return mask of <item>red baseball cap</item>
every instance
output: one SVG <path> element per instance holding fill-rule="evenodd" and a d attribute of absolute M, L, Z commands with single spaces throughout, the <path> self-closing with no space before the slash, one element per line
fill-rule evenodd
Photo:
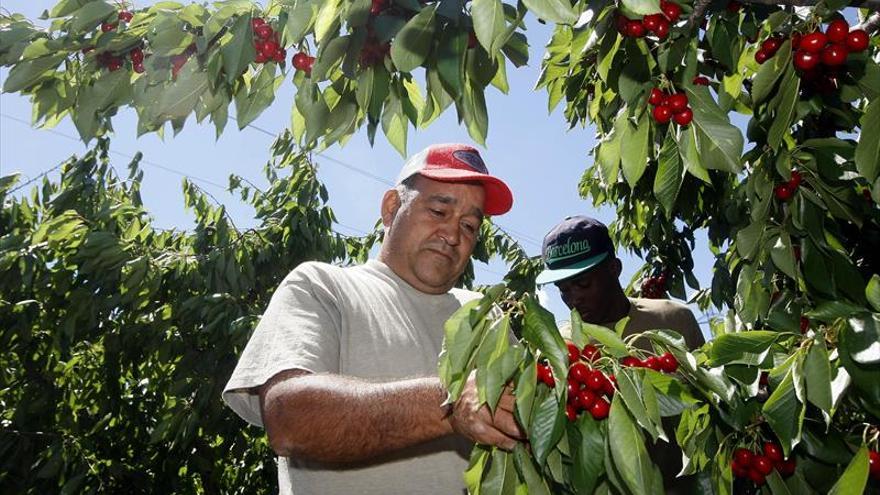
<path fill-rule="evenodd" d="M 479 182 L 485 190 L 484 213 L 488 215 L 502 215 L 511 209 L 513 201 L 512 193 L 504 182 L 490 174 L 478 151 L 471 146 L 460 144 L 435 144 L 410 157 L 405 163 L 396 182 L 398 185 L 413 175 L 418 174 L 431 179 L 443 182 Z"/>

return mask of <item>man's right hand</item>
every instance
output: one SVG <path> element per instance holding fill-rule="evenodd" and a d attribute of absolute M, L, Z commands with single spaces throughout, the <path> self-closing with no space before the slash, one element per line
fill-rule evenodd
<path fill-rule="evenodd" d="M 515 398 L 512 394 L 510 387 L 505 387 L 497 406 L 493 415 L 486 404 L 481 404 L 476 384 L 476 372 L 472 372 L 467 381 L 460 397 L 453 406 L 452 413 L 449 419 L 453 429 L 458 433 L 470 439 L 476 443 L 496 446 L 509 451 L 514 449 L 517 442 L 525 441 L 526 436 L 514 417 L 515 403 Z"/>

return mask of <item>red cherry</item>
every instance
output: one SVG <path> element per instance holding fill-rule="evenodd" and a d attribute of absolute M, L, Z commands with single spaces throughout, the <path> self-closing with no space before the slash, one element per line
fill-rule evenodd
<path fill-rule="evenodd" d="M 806 52 L 818 54 L 824 48 L 828 41 L 826 35 L 820 32 L 813 32 L 803 36 L 798 47 Z"/>
<path fill-rule="evenodd" d="M 262 53 L 268 58 L 272 58 L 277 50 L 279 49 L 279 45 L 273 40 L 268 40 L 257 44 L 257 50 Z"/>
<path fill-rule="evenodd" d="M 755 54 L 755 59 L 758 64 L 762 64 L 766 62 L 771 56 L 772 55 L 762 49 L 759 49 Z"/>
<path fill-rule="evenodd" d="M 791 34 L 791 46 L 792 50 L 796 50 L 798 49 L 801 42 L 802 37 L 801 33 L 796 32 Z"/>
<path fill-rule="evenodd" d="M 115 29 L 116 29 L 116 24 L 114 24 L 105 22 L 101 24 L 101 31 L 105 33 L 106 33 Z"/>
<path fill-rule="evenodd" d="M 587 388 L 595 392 L 600 393 L 604 390 L 604 383 L 606 380 L 603 375 L 601 371 L 597 370 L 592 370 L 585 383 Z"/>
<path fill-rule="evenodd" d="M 677 21 L 681 15 L 682 11 L 681 6 L 676 3 L 672 2 L 661 2 L 661 9 L 666 18 L 670 21 L 673 22 Z"/>
<path fill-rule="evenodd" d="M 794 189 L 798 188 L 802 181 L 802 174 L 797 170 L 792 170 L 791 174 L 791 178 L 788 183 L 790 187 Z"/>
<path fill-rule="evenodd" d="M 615 375 L 611 374 L 607 378 L 603 383 L 603 392 L 608 398 L 612 397 L 616 391 L 616 387 L 617 381 Z"/>
<path fill-rule="evenodd" d="M 747 449 L 743 448 L 739 448 L 734 451 L 734 460 L 736 464 L 743 468 L 749 468 L 751 465 L 754 456 L 753 456 L 752 452 Z"/>
<path fill-rule="evenodd" d="M 644 17 L 642 20 L 643 27 L 650 32 L 654 32 L 659 24 L 664 15 L 661 14 L 652 14 Z"/>
<path fill-rule="evenodd" d="M 810 320 L 809 318 L 805 316 L 801 316 L 799 325 L 801 334 L 805 334 L 809 329 L 810 325 Z"/>
<path fill-rule="evenodd" d="M 659 358 L 661 370 L 667 373 L 674 373 L 677 369 L 679 365 L 677 360 L 674 355 L 669 352 L 666 352 Z"/>
<path fill-rule="evenodd" d="M 876 480 L 880 480 L 880 452 L 872 450 L 869 450 L 869 470 L 870 476 Z"/>
<path fill-rule="evenodd" d="M 590 410 L 599 398 L 599 397 L 593 390 L 585 389 L 578 392 L 577 399 L 578 404 L 581 409 L 586 410 Z"/>
<path fill-rule="evenodd" d="M 864 30 L 858 29 L 849 33 L 846 38 L 846 43 L 847 49 L 851 52 L 860 52 L 865 50 L 869 45 L 869 38 L 867 34 Z"/>
<path fill-rule="evenodd" d="M 655 107 L 652 113 L 655 120 L 656 121 L 661 124 L 666 124 L 671 120 L 673 113 L 671 109 L 667 106 L 664 105 Z"/>
<path fill-rule="evenodd" d="M 610 410 L 610 404 L 604 399 L 598 399 L 589 410 L 594 419 L 601 420 L 607 418 L 609 414 Z"/>
<path fill-rule="evenodd" d="M 580 351 L 576 345 L 570 342 L 565 343 L 567 346 L 569 363 L 573 363 L 579 361 Z"/>
<path fill-rule="evenodd" d="M 846 39 L 849 32 L 849 25 L 844 19 L 838 19 L 831 22 L 827 27 L 825 33 L 829 41 L 835 43 L 843 42 Z"/>
<path fill-rule="evenodd" d="M 667 37 L 669 33 L 670 27 L 670 22 L 662 18 L 654 31 L 658 38 L 663 39 Z"/>
<path fill-rule="evenodd" d="M 643 362 L 644 367 L 651 369 L 658 372 L 662 370 L 661 364 L 659 359 L 655 356 L 650 356 L 644 360 L 644 364 Z"/>
<path fill-rule="evenodd" d="M 796 261 L 800 262 L 802 253 L 801 254 L 801 249 L 800 245 L 794 245 L 793 248 L 794 254 Z"/>
<path fill-rule="evenodd" d="M 783 461 L 784 458 L 781 446 L 773 442 L 765 442 L 763 445 L 764 456 L 768 459 L 774 464 L 777 464 Z"/>
<path fill-rule="evenodd" d="M 640 37 L 644 37 L 645 33 L 645 28 L 639 20 L 629 20 L 624 29 L 625 36 L 638 38 Z"/>
<path fill-rule="evenodd" d="M 476 47 L 478 43 L 478 39 L 476 37 L 475 33 L 472 31 L 468 33 L 468 49 L 472 49 Z"/>
<path fill-rule="evenodd" d="M 621 359 L 621 365 L 625 367 L 641 367 L 641 361 L 637 358 L 633 356 L 627 356 Z"/>
<path fill-rule="evenodd" d="M 774 193 L 776 198 L 782 201 L 788 201 L 793 195 L 793 191 L 791 187 L 786 183 L 777 185 L 774 189 Z"/>
<path fill-rule="evenodd" d="M 763 475 L 768 475 L 773 469 L 773 462 L 764 455 L 756 455 L 752 462 L 752 467 Z"/>
<path fill-rule="evenodd" d="M 274 53 L 271 59 L 277 63 L 282 63 L 285 61 L 286 57 L 286 50 L 282 48 L 278 48 Z"/>
<path fill-rule="evenodd" d="M 569 377 L 578 382 L 579 383 L 587 384 L 590 377 L 591 373 L 589 369 L 583 362 L 577 362 L 573 365 L 572 365 L 569 371 Z"/>
<path fill-rule="evenodd" d="M 736 13 L 740 11 L 742 7 L 742 5 L 739 1 L 735 0 L 731 0 L 726 6 L 726 10 L 731 13 Z"/>
<path fill-rule="evenodd" d="M 792 459 L 785 460 L 777 464 L 776 468 L 783 477 L 788 477 L 795 473 L 796 467 L 796 462 L 794 458 L 790 458 Z"/>
<path fill-rule="evenodd" d="M 676 93 L 669 96 L 666 101 L 669 107 L 672 112 L 680 112 L 686 109 L 688 105 L 688 99 L 686 94 L 682 93 Z"/>
<path fill-rule="evenodd" d="M 292 59 L 292 64 L 295 69 L 300 70 L 305 70 L 307 63 L 308 55 L 303 52 L 297 52 Z"/>
<path fill-rule="evenodd" d="M 315 57 L 313 57 L 309 56 L 306 61 L 306 65 L 303 71 L 307 73 L 305 74 L 310 74 L 312 68 L 315 61 Z"/>
<path fill-rule="evenodd" d="M 748 475 L 748 469 L 743 467 L 736 463 L 736 461 L 731 461 L 731 470 L 735 477 L 742 478 L 746 478 Z"/>
<path fill-rule="evenodd" d="M 599 357 L 600 353 L 599 349 L 595 345 L 591 344 L 586 344 L 581 352 L 581 356 L 588 361 L 592 361 L 598 357 Z"/>
<path fill-rule="evenodd" d="M 268 24 L 264 23 L 254 28 L 254 32 L 257 37 L 264 40 L 270 38 L 274 33 L 272 27 Z"/>
<path fill-rule="evenodd" d="M 710 85 L 710 81 L 707 77 L 703 76 L 697 76 L 692 81 L 694 85 L 699 85 L 708 86 Z"/>
<path fill-rule="evenodd" d="M 567 387 L 568 401 L 572 403 L 576 402 L 577 396 L 581 388 L 581 384 L 579 383 L 570 376 L 569 376 L 567 380 Z"/>
<path fill-rule="evenodd" d="M 771 56 L 776 53 L 782 44 L 782 39 L 778 37 L 770 37 L 763 41 L 761 45 L 761 49 L 769 53 Z"/>
<path fill-rule="evenodd" d="M 141 48 L 134 48 L 129 54 L 130 59 L 133 64 L 138 64 L 142 63 L 144 59 L 144 54 Z"/>
<path fill-rule="evenodd" d="M 118 14 L 118 19 L 127 23 L 128 23 L 133 19 L 133 15 L 131 12 L 127 11 L 120 11 Z"/>
<path fill-rule="evenodd" d="M 765 484 L 766 480 L 765 475 L 755 469 L 750 469 L 748 472 L 748 478 L 752 480 L 756 485 L 761 486 Z"/>
<path fill-rule="evenodd" d="M 795 52 L 793 63 L 796 69 L 805 72 L 812 70 L 819 64 L 821 58 L 817 54 L 800 49 Z"/>
<path fill-rule="evenodd" d="M 686 108 L 680 112 L 678 112 L 673 115 L 673 119 L 675 123 L 681 126 L 686 126 L 692 122 L 693 118 L 693 113 L 690 108 Z"/>
<path fill-rule="evenodd" d="M 109 71 L 114 71 L 118 70 L 123 66 L 123 62 L 121 58 L 119 57 L 114 57 L 107 63 L 107 67 Z"/>
<path fill-rule="evenodd" d="M 265 63 L 269 61 L 269 56 L 268 56 L 264 53 L 260 51 L 258 51 L 255 57 L 255 62 L 258 63 Z"/>
<path fill-rule="evenodd" d="M 658 88 L 652 88 L 648 101 L 649 104 L 656 106 L 662 104 L 665 98 L 663 92 Z"/>
<path fill-rule="evenodd" d="M 264 19 L 257 17 L 253 18 L 252 17 L 251 24 L 252 28 L 254 31 L 261 26 L 265 24 L 266 24 Z"/>
<path fill-rule="evenodd" d="M 767 372 L 763 372 L 760 374 L 759 381 L 759 385 L 763 386 L 767 386 L 769 382 L 769 375 Z"/>
<path fill-rule="evenodd" d="M 575 421 L 577 418 L 577 413 L 576 409 L 570 404 L 566 404 L 566 415 L 569 421 Z"/>
<path fill-rule="evenodd" d="M 143 63 L 133 63 L 133 71 L 139 74 L 144 72 L 145 70 Z"/>
<path fill-rule="evenodd" d="M 824 65 L 829 66 L 836 66 L 844 64 L 847 58 L 847 51 L 845 45 L 837 43 L 825 47 L 821 53 L 821 60 Z"/>

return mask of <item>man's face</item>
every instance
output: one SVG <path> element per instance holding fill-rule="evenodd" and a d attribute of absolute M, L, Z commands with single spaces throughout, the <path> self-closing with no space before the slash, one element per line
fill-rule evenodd
<path fill-rule="evenodd" d="M 611 317 L 612 305 L 608 303 L 612 296 L 620 292 L 619 279 L 621 264 L 617 258 L 611 258 L 604 261 L 591 270 L 572 278 L 555 283 L 560 291 L 564 303 L 571 309 L 577 309 L 583 321 L 595 324 L 608 323 Z"/>
<path fill-rule="evenodd" d="M 386 193 L 382 206 L 383 222 L 387 227 L 381 258 L 395 273 L 420 291 L 433 294 L 442 294 L 452 288 L 464 270 L 475 246 L 483 216 L 484 190 L 480 185 L 441 182 L 417 176 L 414 184 L 417 194 L 407 205 L 401 205 L 396 190 Z"/>

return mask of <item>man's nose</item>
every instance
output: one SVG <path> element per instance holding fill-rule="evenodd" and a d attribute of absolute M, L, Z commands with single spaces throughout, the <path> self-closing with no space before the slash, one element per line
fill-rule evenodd
<path fill-rule="evenodd" d="M 440 230 L 440 236 L 449 246 L 456 246 L 460 243 L 461 237 L 458 220 L 450 219 L 442 223 Z"/>

